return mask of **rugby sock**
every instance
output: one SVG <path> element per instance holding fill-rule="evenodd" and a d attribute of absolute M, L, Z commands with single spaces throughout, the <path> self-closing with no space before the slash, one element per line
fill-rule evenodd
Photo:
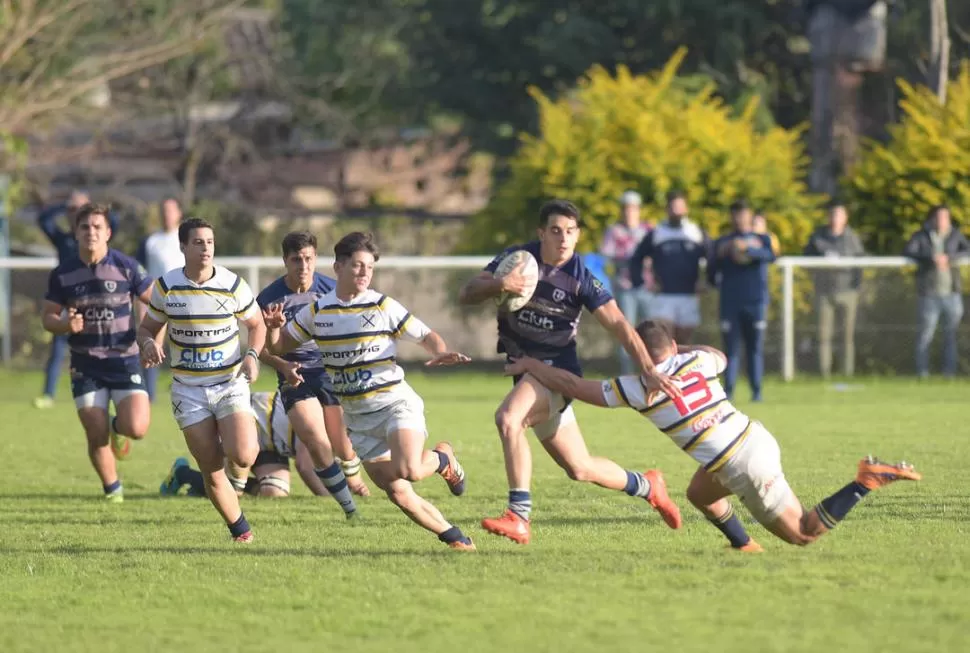
<path fill-rule="evenodd" d="M 122 490 L 122 484 L 120 480 L 116 480 L 115 482 L 103 486 L 104 494 L 109 495 Z"/>
<path fill-rule="evenodd" d="M 734 512 L 733 507 L 729 505 L 728 509 L 720 518 L 709 518 L 709 521 L 722 532 L 729 541 L 732 547 L 739 548 L 745 545 L 750 541 L 750 537 L 745 530 L 740 520 Z"/>
<path fill-rule="evenodd" d="M 234 522 L 228 525 L 228 528 L 233 538 L 238 537 L 250 531 L 251 530 L 250 526 L 243 513 L 241 513 L 239 518 Z"/>
<path fill-rule="evenodd" d="M 816 506 L 815 511 L 823 525 L 830 530 L 834 528 L 838 522 L 845 518 L 858 502 L 869 493 L 869 489 L 857 482 L 853 481 L 829 497 L 823 500 Z"/>
<path fill-rule="evenodd" d="M 354 500 L 339 462 L 336 461 L 327 468 L 314 470 L 316 474 L 324 484 L 328 491 L 340 505 L 346 514 L 351 514 L 355 512 L 356 508 Z"/>
<path fill-rule="evenodd" d="M 649 480 L 643 475 L 639 473 L 630 471 L 626 471 L 627 477 L 627 483 L 624 492 L 629 495 L 635 497 L 641 497 L 645 498 L 649 497 L 651 486 Z"/>
<path fill-rule="evenodd" d="M 448 457 L 443 453 L 439 451 L 434 451 L 438 458 L 438 464 L 437 473 L 441 473 L 448 467 L 449 463 Z"/>
<path fill-rule="evenodd" d="M 441 542 L 449 544 L 455 542 L 460 542 L 471 545 L 471 540 L 466 536 L 463 533 L 458 527 L 450 526 L 447 530 L 439 534 L 438 537 Z"/>
<path fill-rule="evenodd" d="M 528 490 L 520 489 L 514 489 L 509 491 L 508 509 L 523 519 L 529 521 L 532 507 L 531 495 Z"/>
<path fill-rule="evenodd" d="M 175 478 L 179 485 L 188 485 L 193 496 L 206 496 L 205 488 L 202 473 L 187 466 L 180 466 L 175 469 Z"/>

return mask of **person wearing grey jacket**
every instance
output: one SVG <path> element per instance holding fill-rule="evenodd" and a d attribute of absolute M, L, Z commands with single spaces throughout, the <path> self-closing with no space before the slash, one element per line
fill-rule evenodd
<path fill-rule="evenodd" d="M 826 378 L 831 374 L 832 362 L 832 343 L 835 327 L 836 310 L 841 310 L 843 335 L 843 371 L 846 376 L 854 375 L 855 355 L 854 339 L 856 318 L 862 275 L 860 268 L 836 268 L 832 269 L 815 269 L 815 294 L 818 318 L 819 360 L 821 374 Z M 812 234 L 804 250 L 805 256 L 820 256 L 831 258 L 865 256 L 866 252 L 860 238 L 848 225 L 848 218 L 845 206 L 838 202 L 829 207 L 828 225 L 820 227 Z"/>
<path fill-rule="evenodd" d="M 919 330 L 916 347 L 916 371 L 921 378 L 929 375 L 929 351 L 938 323 L 942 316 L 944 333 L 943 362 L 943 374 L 950 377 L 956 374 L 958 361 L 957 329 L 964 313 L 959 261 L 970 255 L 970 244 L 952 221 L 949 208 L 940 204 L 930 210 L 922 228 L 911 237 L 905 246 L 903 254 L 917 263 L 916 280 L 918 298 Z"/>

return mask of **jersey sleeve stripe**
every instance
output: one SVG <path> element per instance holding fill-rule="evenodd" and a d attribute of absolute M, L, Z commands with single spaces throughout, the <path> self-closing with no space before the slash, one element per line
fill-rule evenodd
<path fill-rule="evenodd" d="M 710 472 L 716 472 L 727 463 L 737 450 L 744 442 L 750 433 L 753 422 L 749 419 L 747 426 L 737 438 L 736 438 L 706 465 L 705 469 Z"/>
<path fill-rule="evenodd" d="M 238 289 L 240 285 L 242 280 L 240 276 L 236 274 L 235 280 L 232 286 L 228 292 L 230 295 L 234 295 Z"/>
<path fill-rule="evenodd" d="M 623 391 L 622 383 L 620 378 L 614 378 L 610 380 L 616 394 L 623 402 L 627 407 L 632 407 L 632 405 L 624 390 Z"/>
<path fill-rule="evenodd" d="M 168 287 L 164 280 L 164 278 L 160 276 L 157 280 L 158 283 L 163 295 L 167 295 L 169 291 Z"/>
<path fill-rule="evenodd" d="M 233 316 L 238 317 L 244 315 L 253 307 L 255 300 L 251 300 L 245 307 L 235 312 Z"/>
<path fill-rule="evenodd" d="M 395 328 L 392 330 L 392 335 L 396 336 L 403 332 L 407 324 L 411 319 L 412 317 L 410 312 L 408 312 Z"/>
<path fill-rule="evenodd" d="M 309 339 L 313 337 L 312 334 L 307 331 L 299 321 L 295 320 L 292 323 L 300 332 L 306 336 L 306 339 Z"/>
<path fill-rule="evenodd" d="M 161 315 L 165 314 L 164 310 L 160 309 L 150 302 L 148 304 L 148 308 L 152 310 Z"/>

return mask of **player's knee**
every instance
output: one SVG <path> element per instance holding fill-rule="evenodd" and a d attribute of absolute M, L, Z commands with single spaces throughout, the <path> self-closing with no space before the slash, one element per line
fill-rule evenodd
<path fill-rule="evenodd" d="M 513 415 L 511 411 L 505 408 L 499 408 L 494 415 L 495 423 L 500 435 L 504 439 L 510 439 L 520 434 L 523 429 L 522 420 Z"/>
<path fill-rule="evenodd" d="M 696 508 L 702 511 L 706 512 L 707 506 L 703 500 L 699 491 L 692 486 L 689 486 L 686 491 L 686 497 L 691 504 Z"/>
<path fill-rule="evenodd" d="M 259 453 L 259 449 L 257 444 L 248 442 L 238 446 L 234 454 L 230 458 L 233 464 L 241 468 L 248 468 L 253 465 Z"/>
<path fill-rule="evenodd" d="M 413 490 L 410 486 L 398 482 L 390 484 L 385 490 L 389 500 L 400 508 L 407 509 L 411 501 Z"/>
<path fill-rule="evenodd" d="M 420 469 L 420 461 L 406 461 L 408 460 L 399 462 L 397 469 L 397 474 L 400 479 L 413 483 L 421 480 Z"/>
<path fill-rule="evenodd" d="M 569 478 L 574 481 L 583 482 L 589 482 L 593 480 L 593 470 L 589 465 L 584 462 L 582 463 L 567 463 L 563 465 L 563 468 Z"/>

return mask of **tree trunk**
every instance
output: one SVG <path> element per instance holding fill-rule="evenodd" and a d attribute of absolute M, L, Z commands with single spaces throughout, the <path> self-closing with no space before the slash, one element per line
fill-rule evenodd
<path fill-rule="evenodd" d="M 930 0 L 930 60 L 928 85 L 936 94 L 941 105 L 945 105 L 947 89 L 950 46 L 946 4 L 946 0 Z"/>

